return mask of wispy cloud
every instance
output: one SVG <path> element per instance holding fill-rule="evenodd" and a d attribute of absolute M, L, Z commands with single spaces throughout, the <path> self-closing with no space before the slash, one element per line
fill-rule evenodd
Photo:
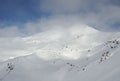
<path fill-rule="evenodd" d="M 83 52 L 87 51 L 87 50 L 92 48 L 102 43 L 102 42 L 107 40 L 107 38 L 111 37 L 112 34 L 110 33 L 101 32 L 93 28 L 86 25 L 82 25 L 82 23 L 79 23 L 77 19 L 76 21 L 76 18 L 72 20 L 67 19 L 61 16 L 60 18 L 56 17 L 51 19 L 50 20 L 46 19 L 43 20 L 38 23 L 29 23 L 24 26 L 26 26 L 24 30 L 25 34 L 17 30 L 16 27 L 12 27 L 11 29 L 12 30 L 7 33 L 8 32 L 3 32 L 3 37 L 2 35 L 0 38 L 0 52 L 1 52 L 0 56 L 2 56 L 0 59 L 7 59 L 10 57 L 25 56 L 23 55 L 36 54 L 40 56 L 40 57 L 44 59 L 59 58 L 65 58 L 76 59 L 80 57 L 84 54 Z M 40 33 L 36 33 L 36 32 L 40 31 Z M 4 35 L 7 35 L 7 37 L 5 36 Z M 37 29 L 39 30 L 37 31 L 36 29 Z M 8 29 L 4 30 L 5 31 Z M 13 35 L 15 34 L 16 36 Z M 21 36 L 23 35 L 24 37 Z M 38 27 L 36 28 L 34 27 Z M 10 30 L 9 28 L 8 30 Z M 41 29 L 38 29 L 39 28 Z M 14 32 L 16 33 L 13 33 Z"/>
<path fill-rule="evenodd" d="M 66 19 L 72 20 L 76 18 L 76 20 L 80 20 L 78 22 L 86 24 L 103 31 L 111 31 L 118 30 L 119 32 L 120 26 L 120 15 L 119 17 L 120 11 L 120 1 L 118 0 L 98 0 L 100 1 L 92 0 L 30 0 L 22 1 L 24 0 L 18 1 L 19 0 L 12 1 L 6 0 L 4 1 L 0 1 L 1 5 L 0 6 L 0 13 L 1 11 L 0 20 L 1 24 L 5 23 L 4 24 L 6 25 L 8 23 L 10 24 L 11 22 L 14 26 L 16 23 L 24 22 L 25 25 L 29 23 L 37 23 L 43 21 L 44 19 L 45 18 L 49 20 L 56 17 L 56 18 L 60 18 L 62 15 L 63 20 L 68 20 Z M 27 26 L 27 28 L 25 29 L 31 30 L 32 33 L 34 33 L 32 30 L 38 31 L 39 27 L 31 28 Z M 0 26 L 4 26 L 4 25 L 0 25 Z M 22 27 L 18 27 L 18 29 L 20 28 Z M 24 23 L 20 23 L 22 24 Z"/>
<path fill-rule="evenodd" d="M 97 28 L 104 30 L 112 30 L 117 28 L 120 27 L 120 26 L 115 25 L 119 23 L 120 23 L 119 20 L 120 22 L 120 15 L 119 17 L 120 11 L 120 1 L 118 0 L 102 0 L 98 1 L 94 0 L 73 0 L 75 1 L 71 0 L 42 0 L 42 2 L 40 6 L 41 10 L 45 12 L 49 12 L 53 14 L 54 15 L 60 15 L 58 14 L 67 15 L 71 15 L 78 16 L 81 20 L 81 22 L 84 22 L 86 24 L 91 25 Z"/>
<path fill-rule="evenodd" d="M 76 43 L 70 43 L 74 49 L 78 48 L 73 46 L 75 46 L 79 43 L 80 45 L 84 44 L 83 47 L 88 46 L 84 43 L 86 42 L 91 44 L 101 42 L 111 35 L 111 33 L 109 32 L 108 33 L 97 31 L 99 30 L 103 31 L 119 31 L 120 27 L 120 1 L 118 0 L 98 0 L 100 1 L 92 0 L 30 0 L 22 1 L 24 0 L 17 1 L 19 0 L 14 1 L 4 0 L 5 1 L 0 1 L 0 13 L 1 11 L 0 20 L 1 22 L 5 21 L 5 22 L 14 23 L 14 25 L 8 26 L 6 24 L 2 23 L 0 25 L 0 48 L 1 54 L 0 56 L 4 56 L 2 57 L 7 58 L 11 56 L 17 56 L 29 54 L 33 53 L 37 53 L 37 54 L 41 52 L 42 51 L 38 49 L 43 49 L 42 53 L 44 58 L 44 55 L 49 52 L 50 53 L 56 53 L 56 51 L 49 51 L 51 47 L 51 50 L 55 50 L 59 49 L 64 42 L 66 41 L 71 42 L 71 39 L 74 40 L 73 37 L 74 39 L 73 33 L 77 32 L 82 36 L 83 36 L 80 40 L 86 41 L 81 43 L 77 41 L 74 41 Z M 19 25 L 15 25 L 15 24 L 20 22 L 19 20 L 23 21 L 25 20 L 28 19 L 28 21 Z M 67 54 L 66 50 L 61 50 L 65 53 L 62 55 Z M 93 28 L 97 29 L 95 33 L 90 29 L 94 30 Z M 86 25 L 91 28 L 86 29 Z M 64 41 L 60 41 L 63 39 Z M 77 25 L 77 30 L 76 28 Z M 90 40 L 92 41 L 87 41 Z M 47 52 L 45 51 L 48 50 Z"/>

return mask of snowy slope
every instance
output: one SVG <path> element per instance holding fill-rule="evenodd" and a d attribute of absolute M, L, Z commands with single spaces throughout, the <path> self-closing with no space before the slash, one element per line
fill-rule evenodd
<path fill-rule="evenodd" d="M 2 37 L 0 39 L 0 61 L 4 60 L 15 57 L 28 55 L 31 54 L 37 54 L 40 58 L 45 59 L 60 58 L 77 59 L 82 56 L 85 55 L 85 51 L 93 48 L 110 39 L 114 37 L 115 34 L 115 37 L 117 33 L 106 32 L 102 32 L 85 25 L 74 25 L 69 28 L 64 29 L 66 28 L 53 29 L 45 31 L 42 32 L 31 36 L 25 37 L 6 37 L 8 38 Z"/>
<path fill-rule="evenodd" d="M 120 81 L 119 75 L 120 75 L 120 48 L 120 33 L 106 33 L 97 31 L 97 30 L 86 28 L 84 32 L 82 32 L 86 36 L 81 35 L 81 33 L 81 32 L 78 32 L 74 34 L 68 35 L 69 36 L 68 38 L 60 36 L 65 36 L 60 33 L 56 34 L 56 33 L 53 35 L 57 35 L 55 39 L 54 37 L 56 36 L 50 35 L 51 37 L 44 36 L 42 35 L 47 35 L 51 33 L 43 34 L 41 34 L 25 38 L 22 38 L 24 42 L 35 47 L 34 49 L 30 48 L 33 53 L 34 54 L 23 56 L 17 57 L 13 59 L 10 59 L 6 61 L 0 62 L 0 81 Z M 84 33 L 89 30 L 88 34 Z M 92 32 L 94 34 L 91 34 L 91 30 Z M 39 46 L 34 46 L 36 44 Z M 47 58 L 50 57 L 50 59 Z M 82 36 L 77 36 L 80 35 Z M 98 38 L 100 39 L 95 39 Z M 45 55 L 44 57 L 42 56 Z"/>

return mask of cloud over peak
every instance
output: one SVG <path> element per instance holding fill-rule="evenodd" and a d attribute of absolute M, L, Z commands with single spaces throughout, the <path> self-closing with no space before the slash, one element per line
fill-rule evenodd
<path fill-rule="evenodd" d="M 106 29 L 111 30 L 120 28 L 120 26 L 118 24 L 120 20 L 120 15 L 119 17 L 120 11 L 120 1 L 118 0 L 98 0 L 100 1 L 96 0 L 41 0 L 41 4 L 40 7 L 43 12 L 53 13 L 51 14 L 54 15 L 69 15 L 78 16 L 81 20 L 83 22 L 86 24 L 91 25 L 99 29 L 103 29 L 102 30 Z"/>
<path fill-rule="evenodd" d="M 1 21 L 0 26 L 2 26 L 1 23 L 5 25 L 8 23 L 8 24 L 13 23 L 11 24 L 15 25 L 18 23 L 23 24 L 36 22 L 37 23 L 40 19 L 41 21 L 45 18 L 49 20 L 56 17 L 60 18 L 61 17 L 64 19 L 62 20 L 66 19 L 66 20 L 71 18 L 71 20 L 76 18 L 77 19 L 78 19 L 80 23 L 83 23 L 91 26 L 104 31 L 104 30 L 107 31 L 120 30 L 120 15 L 119 17 L 120 11 L 120 1 L 118 0 L 25 0 L 27 1 L 21 0 L 20 1 L 16 0 L 12 1 L 6 0 L 5 1 L 1 0 L 0 3 L 0 13 L 1 11 L 0 20 Z M 25 23 L 20 23 L 20 22 L 24 22 Z M 20 28 L 19 26 L 18 30 Z"/>

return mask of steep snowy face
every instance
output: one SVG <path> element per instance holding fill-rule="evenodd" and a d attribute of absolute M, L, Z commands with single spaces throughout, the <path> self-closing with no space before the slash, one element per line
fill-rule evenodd
<path fill-rule="evenodd" d="M 42 32 L 31 36 L 25 37 L 19 37 L 11 38 L 13 37 L 5 38 L 0 38 L 0 44 L 1 42 L 0 48 L 1 54 L 0 59 L 7 59 L 12 57 L 22 56 L 32 54 L 37 54 L 40 58 L 47 59 L 61 58 L 70 59 L 78 59 L 80 57 L 85 56 L 85 54 L 84 52 L 89 50 L 109 39 L 113 37 L 115 35 L 114 33 L 102 32 L 92 28 L 86 25 L 77 24 L 75 25 L 70 26 L 72 27 L 66 28 L 58 27 L 58 29 L 53 29 Z"/>

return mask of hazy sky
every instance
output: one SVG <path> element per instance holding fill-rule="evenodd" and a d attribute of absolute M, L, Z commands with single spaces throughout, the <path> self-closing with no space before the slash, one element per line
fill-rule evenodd
<path fill-rule="evenodd" d="M 39 30 L 34 28 L 38 28 L 38 27 L 31 27 L 27 28 L 26 25 L 26 24 L 30 23 L 39 24 L 45 20 L 46 23 L 48 19 L 50 22 L 50 18 L 52 20 L 56 18 L 57 19 L 61 18 L 62 15 L 64 21 L 67 22 L 67 20 L 76 20 L 72 22 L 80 21 L 78 22 L 81 23 L 86 24 L 98 29 L 105 31 L 107 30 L 112 31 L 113 29 L 116 30 L 120 29 L 120 0 L 0 0 L 0 33 L 5 31 L 13 32 L 12 31 L 12 30 L 16 32 L 16 33 L 20 32 L 21 33 L 28 33 L 32 32 L 31 34 L 34 32 L 32 31 L 28 32 L 28 31 L 33 29 L 38 31 L 33 31 L 35 32 L 40 32 L 42 27 L 40 25 L 39 28 Z M 28 28 L 27 29 L 27 30 L 24 29 Z M 2 35 L 4 33 L 0 34 Z"/>

